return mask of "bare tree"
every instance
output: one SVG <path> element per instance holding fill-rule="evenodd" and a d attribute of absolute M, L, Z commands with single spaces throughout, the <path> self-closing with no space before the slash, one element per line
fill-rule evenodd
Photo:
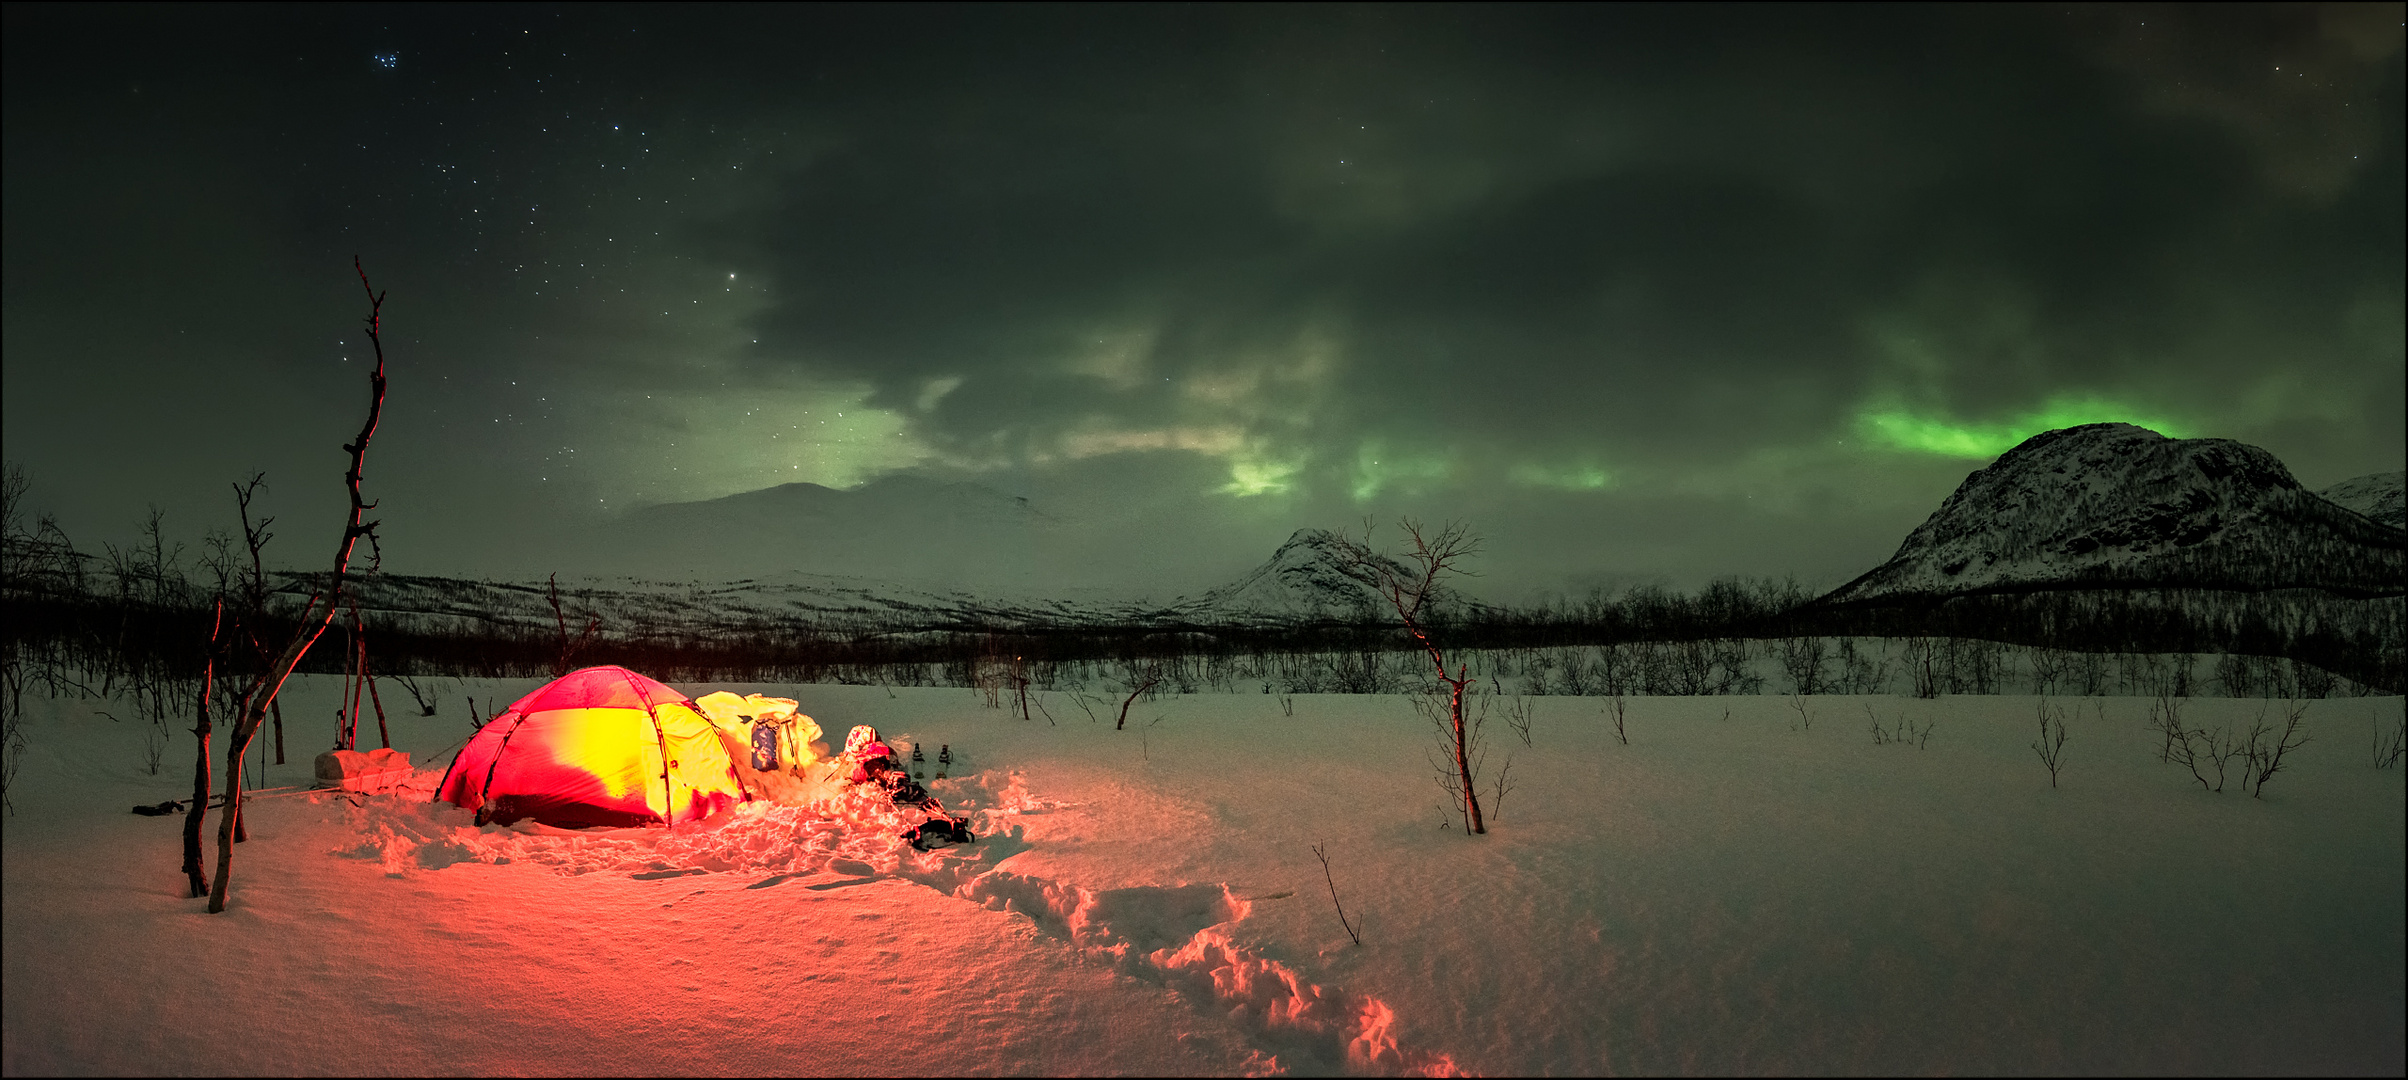
<path fill-rule="evenodd" d="M 2054 708 L 2044 696 L 2038 703 L 2038 715 L 2040 726 L 2040 737 L 2032 746 L 2049 772 L 2052 789 L 2056 788 L 2063 761 L 2062 748 L 2066 740 L 2065 716 L 2062 708 Z"/>
<path fill-rule="evenodd" d="M 1428 624 L 1440 590 L 1439 579 L 1446 574 L 1468 574 L 1459 564 L 1479 552 L 1481 541 L 1461 522 L 1450 522 L 1434 534 L 1426 534 L 1419 523 L 1409 518 L 1399 521 L 1409 545 L 1403 556 L 1410 566 L 1375 555 L 1369 545 L 1374 526 L 1367 521 L 1361 542 L 1342 536 L 1340 551 L 1356 579 L 1367 581 L 1387 602 L 1429 659 L 1446 700 L 1446 716 L 1451 736 L 1452 783 L 1441 784 L 1457 799 L 1469 833 L 1485 834 L 1464 707 L 1467 691 L 1475 682 L 1466 664 L 1457 664 L 1450 673 L 1447 657 L 1430 634 Z"/>
<path fill-rule="evenodd" d="M 2393 730 L 2387 737 L 2380 730 L 2379 719 L 2370 710 L 2370 749 L 2371 763 L 2378 769 L 2388 769 L 2401 762 L 2404 752 L 2408 752 L 2408 715 L 2395 719 Z"/>
<path fill-rule="evenodd" d="M 370 377 L 370 403 L 360 431 L 344 448 L 350 459 L 345 476 L 350 505 L 325 592 L 311 595 L 302 607 L 290 637 L 269 664 L 253 678 L 238 699 L 241 709 L 227 740 L 224 806 L 219 825 L 217 870 L 207 909 L 213 913 L 223 912 L 230 883 L 232 851 L 241 814 L 244 755 L 265 719 L 276 697 L 303 656 L 331 624 L 345 596 L 346 579 L 357 544 L 363 538 L 369 542 L 372 567 L 382 562 L 375 522 L 364 519 L 366 512 L 376 507 L 362 497 L 361 484 L 366 453 L 380 421 L 387 384 L 380 336 L 382 295 L 374 290 L 355 256 L 355 267 L 371 305 L 365 328 L 376 358 Z"/>
<path fill-rule="evenodd" d="M 247 481 L 233 485 L 251 566 L 240 578 L 242 605 L 236 622 L 258 665 L 264 668 L 272 659 L 265 643 L 257 634 L 264 628 L 268 599 L 263 558 L 264 548 L 274 535 L 267 530 L 274 520 L 273 516 L 262 517 L 255 525 L 251 520 L 250 509 L 259 489 L 264 486 L 264 473 L 255 472 Z M 286 752 L 280 705 L 271 700 L 275 763 L 286 764 Z"/>
<path fill-rule="evenodd" d="M 2267 709 L 2263 706 L 2249 733 L 2244 753 L 2247 771 L 2243 782 L 2254 798 L 2262 799 L 2264 784 L 2284 768 L 2284 757 L 2310 740 L 2303 723 L 2309 706 L 2302 700 L 2285 701 L 2284 723 L 2278 732 L 2266 723 Z"/>
<path fill-rule="evenodd" d="M 1128 680 L 1130 692 L 1121 706 L 1115 730 L 1125 729 L 1128 710 L 1137 699 L 1152 690 L 1162 679 L 1161 665 L 1155 661 L 1141 670 L 1132 665 Z"/>

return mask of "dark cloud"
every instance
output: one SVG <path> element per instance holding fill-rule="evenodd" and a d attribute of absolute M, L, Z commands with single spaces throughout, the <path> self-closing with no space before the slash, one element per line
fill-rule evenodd
<path fill-rule="evenodd" d="M 367 254 L 407 330 L 383 473 L 408 550 L 460 567 L 493 560 L 496 534 L 802 479 L 842 485 L 906 468 L 1040 494 L 1129 536 L 1173 537 L 1199 561 L 1367 512 L 1481 513 L 1528 575 L 1786 570 L 1843 575 L 1877 560 L 1993 443 L 2045 419 L 2136 419 L 2266 444 L 2311 482 L 2398 466 L 2403 433 L 2400 7 L 1487 7 L 242 10 L 10 8 L 7 18 L 7 447 L 89 518 L 157 500 L 203 520 L 222 481 L 258 468 L 310 476 L 326 440 L 311 425 L 249 418 L 339 416 L 356 396 L 349 254 Z"/>

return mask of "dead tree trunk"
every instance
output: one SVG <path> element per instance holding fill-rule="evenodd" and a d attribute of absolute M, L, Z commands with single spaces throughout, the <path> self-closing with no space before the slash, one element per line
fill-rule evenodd
<path fill-rule="evenodd" d="M 369 698 L 379 722 L 380 744 L 389 749 L 391 745 L 386 717 L 369 664 L 363 634 L 360 658 L 361 676 L 367 687 Z"/>
<path fill-rule="evenodd" d="M 193 799 L 184 824 L 184 867 L 193 899 L 209 894 L 209 885 L 203 869 L 202 831 L 210 796 L 211 777 L 210 748 L 212 729 L 211 704 L 215 666 L 223 624 L 224 604 L 222 595 L 215 605 L 210 645 L 196 700 L 196 725 L 194 729 L 198 742 L 195 770 Z"/>
<path fill-rule="evenodd" d="M 313 595 L 302 609 L 293 634 L 279 655 L 256 677 L 243 697 L 245 707 L 228 738 L 225 811 L 220 821 L 217 872 L 208 909 L 212 913 L 223 912 L 229 889 L 233 845 L 241 810 L 243 754 L 265 720 L 275 698 L 303 656 L 333 620 L 342 601 L 346 575 L 358 541 L 364 537 L 370 542 L 372 566 L 382 563 L 375 522 L 364 520 L 365 512 L 376 506 L 362 499 L 361 484 L 365 455 L 379 423 L 386 387 L 380 332 L 382 294 L 376 293 L 355 256 L 355 265 L 372 307 L 365 326 L 377 360 L 370 377 L 371 400 L 363 425 L 355 439 L 344 447 L 351 457 L 346 479 L 351 508 L 338 547 L 322 614 L 318 607 L 320 598 Z"/>
<path fill-rule="evenodd" d="M 359 643 L 355 627 L 346 627 L 346 634 L 343 690 L 338 709 L 338 726 L 335 749 L 347 751 L 356 751 L 356 734 L 359 699 L 359 682 L 358 677 Z"/>

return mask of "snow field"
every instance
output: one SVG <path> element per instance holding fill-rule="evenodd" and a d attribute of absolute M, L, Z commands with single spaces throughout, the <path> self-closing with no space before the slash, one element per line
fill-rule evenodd
<path fill-rule="evenodd" d="M 1599 698 L 1539 698 L 1531 748 L 1491 722 L 1489 776 L 1512 754 L 1512 785 L 1484 838 L 1460 835 L 1430 778 L 1424 724 L 1401 697 L 1297 696 L 1289 718 L 1271 695 L 1201 695 L 1138 703 L 1119 733 L 1048 694 L 1058 725 L 1024 721 L 960 689 L 682 684 L 795 698 L 829 731 L 871 722 L 896 743 L 950 743 L 964 766 L 933 791 L 973 817 L 979 844 L 921 855 L 897 841 L 892 811 L 751 807 L 681 830 L 476 829 L 456 810 L 401 797 L 278 796 L 254 801 L 227 915 L 182 898 L 176 818 L 136 818 L 125 807 L 189 794 L 190 735 L 170 750 L 166 776 L 141 775 L 139 729 L 92 716 L 106 702 L 30 699 L 31 750 L 6 828 L 5 1072 L 1024 1073 L 2401 1072 L 2408 833 L 2400 773 L 2367 764 L 2369 728 L 2400 716 L 2400 698 L 2333 699 L 2310 705 L 2312 741 L 2261 799 L 2203 793 L 2184 770 L 2157 762 L 2142 698 L 2078 699 L 2059 791 L 2032 752 L 2035 698 L 1809 698 L 1810 730 L 1781 697 L 1630 698 L 1629 747 L 1609 735 Z M 305 782 L 338 680 L 304 678 L 287 693 L 293 764 L 269 771 L 269 785 Z M 392 717 L 428 788 L 466 725 L 455 703 L 439 718 Z M 1935 726 L 1926 748 L 1872 744 L 1866 706 Z M 2264 701 L 2197 698 L 2185 710 L 2192 724 L 2246 726 Z M 1322 842 L 1364 946 L 1347 941 L 1309 845 Z M 444 689 L 507 702 L 536 683 L 510 679 Z"/>

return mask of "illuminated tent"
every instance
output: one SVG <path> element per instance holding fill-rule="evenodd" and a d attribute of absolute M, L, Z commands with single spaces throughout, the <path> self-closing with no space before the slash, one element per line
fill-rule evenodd
<path fill-rule="evenodd" d="M 694 821 L 750 796 L 741 786 L 717 727 L 688 698 L 661 683 L 619 666 L 602 666 L 574 671 L 528 694 L 478 730 L 456 756 L 435 797 L 478 812 L 479 821 L 507 824 L 525 817 L 556 826 L 621 826 Z"/>

